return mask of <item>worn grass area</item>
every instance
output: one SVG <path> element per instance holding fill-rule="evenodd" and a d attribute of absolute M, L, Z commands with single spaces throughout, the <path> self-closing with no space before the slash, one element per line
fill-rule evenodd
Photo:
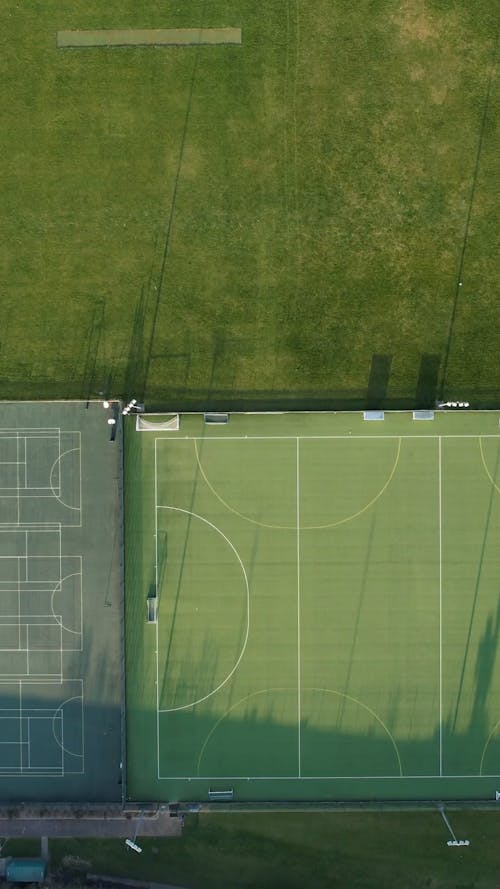
<path fill-rule="evenodd" d="M 196 405 L 267 405 L 285 401 L 347 404 L 366 399 L 373 355 L 386 355 L 391 371 L 376 389 L 377 399 L 397 403 L 434 397 L 437 373 L 447 372 L 446 394 L 459 393 L 482 404 L 498 401 L 499 262 L 498 131 L 499 89 L 493 61 L 497 24 L 497 0 L 459 0 L 363 0 L 346 6 L 341 0 L 289 1 L 270 3 L 265 16 L 253 0 L 197 0 L 167 10 L 159 0 L 89 0 L 88 4 L 51 0 L 37 7 L 6 0 L 0 12 L 2 90 L 0 254 L 3 319 L 0 361 L 4 397 L 83 395 L 106 388 L 116 393 L 145 394 L 149 403 Z M 73 53 L 57 51 L 54 37 L 60 29 L 243 27 L 244 47 Z"/>
<path fill-rule="evenodd" d="M 241 44 L 241 30 L 236 28 L 204 29 L 197 29 L 156 29 L 152 30 L 136 29 L 132 30 L 114 29 L 91 31 L 87 30 L 71 31 L 59 31 L 57 35 L 57 46 L 79 48 L 83 47 L 142 46 L 147 45 L 166 46 L 216 44 Z"/>
<path fill-rule="evenodd" d="M 132 856 L 121 841 L 51 841 L 50 850 L 55 867 L 69 854 L 88 860 L 94 871 L 176 884 L 191 889 L 286 889 L 346 889 L 394 889 L 397 885 L 410 889 L 497 889 L 500 854 L 497 840 L 499 824 L 498 815 L 472 812 L 451 813 L 450 817 L 457 834 L 470 839 L 471 847 L 460 849 L 446 847 L 447 834 L 439 813 L 416 813 L 362 814 L 215 815 L 191 816 L 187 818 L 183 836 L 180 840 L 140 839 L 143 855 Z"/>

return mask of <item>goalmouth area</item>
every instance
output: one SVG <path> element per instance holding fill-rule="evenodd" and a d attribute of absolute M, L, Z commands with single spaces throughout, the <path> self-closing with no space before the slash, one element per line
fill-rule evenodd
<path fill-rule="evenodd" d="M 500 674 L 496 666 L 500 617 L 500 413 L 439 411 L 416 414 L 313 413 L 272 415 L 230 414 L 227 423 L 207 422 L 203 415 L 181 415 L 178 429 L 136 431 L 136 417 L 125 419 L 126 681 L 128 799 L 164 801 L 344 801 L 493 800 L 500 785 Z"/>

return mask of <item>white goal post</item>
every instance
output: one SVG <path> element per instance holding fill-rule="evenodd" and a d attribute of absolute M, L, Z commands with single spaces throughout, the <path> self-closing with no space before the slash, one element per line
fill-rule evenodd
<path fill-rule="evenodd" d="M 136 414 L 136 431 L 175 431 L 179 429 L 179 414 L 151 414 L 147 415 L 141 414 Z"/>

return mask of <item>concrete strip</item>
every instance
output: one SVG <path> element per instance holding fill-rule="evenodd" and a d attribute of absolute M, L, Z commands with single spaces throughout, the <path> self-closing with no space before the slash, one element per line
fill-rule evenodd
<path fill-rule="evenodd" d="M 125 878 L 120 878 L 109 875 L 105 875 L 88 873 L 86 876 L 88 882 L 101 884 L 102 883 L 123 886 L 128 888 L 126 889 L 182 889 L 184 888 L 170 884 L 166 884 L 154 882 L 141 881 Z"/>
<path fill-rule="evenodd" d="M 173 29 L 127 30 L 123 29 L 107 30 L 97 30 L 57 31 L 57 47 L 61 48 L 70 47 L 111 47 L 165 45 L 173 46 L 230 44 L 239 45 L 242 41 L 240 28 L 216 28 L 212 29 L 198 28 L 191 29 Z"/>
<path fill-rule="evenodd" d="M 32 818 L 28 819 L 14 818 L 12 819 L 0 819 L 0 836 L 12 838 L 17 837 L 46 837 L 50 838 L 61 837 L 67 838 L 78 837 L 98 838 L 103 837 L 129 838 L 134 837 L 138 819 L 134 818 L 91 819 L 79 818 L 43 819 Z M 182 832 L 182 818 L 172 818 L 167 814 L 162 813 L 156 819 L 143 819 L 138 826 L 138 836 L 163 837 L 173 837 L 180 836 Z"/>
<path fill-rule="evenodd" d="M 47 836 L 41 836 L 41 857 L 45 862 L 49 862 L 49 845 Z"/>

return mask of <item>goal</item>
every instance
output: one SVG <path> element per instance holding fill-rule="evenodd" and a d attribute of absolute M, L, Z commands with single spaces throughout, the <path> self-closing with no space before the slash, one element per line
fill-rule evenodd
<path fill-rule="evenodd" d="M 146 416 L 139 413 L 136 417 L 136 431 L 175 431 L 179 429 L 179 414 L 150 414 Z"/>

